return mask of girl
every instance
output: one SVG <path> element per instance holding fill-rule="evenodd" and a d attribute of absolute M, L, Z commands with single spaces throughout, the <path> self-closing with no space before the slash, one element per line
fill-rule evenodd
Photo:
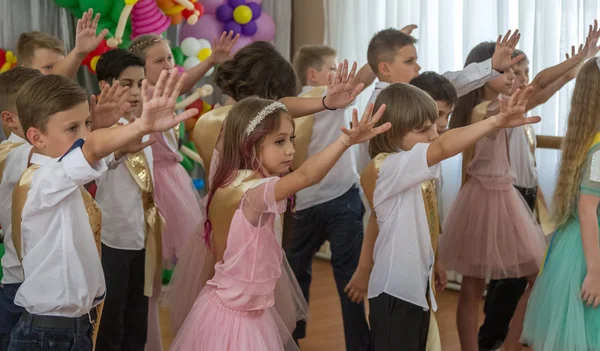
<path fill-rule="evenodd" d="M 455 271 L 463 276 L 457 313 L 458 330 L 462 349 L 466 351 L 478 351 L 477 334 L 479 301 L 484 291 L 486 278 L 496 279 L 528 277 L 532 283 L 539 269 L 545 247 L 545 243 L 542 232 L 524 201 L 513 187 L 508 154 L 506 129 L 489 134 L 477 142 L 473 152 L 468 150 L 463 153 L 463 185 L 444 224 L 443 235 L 440 242 L 440 258 L 447 269 Z M 510 68 L 501 76 L 487 83 L 481 88 L 459 98 L 449 128 L 462 127 L 487 118 L 497 107 L 500 94 L 510 95 L 515 73 Z M 465 63 L 480 62 L 493 56 L 494 43 L 481 43 L 472 50 Z M 506 342 L 506 348 L 518 347 L 519 324 L 517 314 Z M 520 298 L 523 312 L 528 297 L 527 292 Z"/>
<path fill-rule="evenodd" d="M 275 300 L 276 284 L 285 298 L 291 296 L 306 310 L 307 306 L 295 281 L 281 268 L 287 265 L 282 249 L 279 216 L 285 209 L 286 199 L 298 191 L 319 182 L 347 149 L 354 144 L 366 141 L 390 128 L 390 122 L 373 129 L 385 109 L 385 104 L 371 118 L 372 104 L 365 112 L 359 123 L 356 110 L 353 111 L 353 127 L 349 130 L 342 127 L 343 134 L 340 139 L 309 159 L 297 170 L 281 178 L 278 176 L 288 172 L 294 155 L 294 123 L 284 105 L 278 102 L 256 98 L 247 98 L 235 105 L 229 113 L 224 133 L 223 162 L 219 162 L 209 194 L 206 236 L 214 236 L 216 263 L 214 276 L 202 291 L 173 344 L 172 350 L 253 350 L 270 351 L 299 349 L 289 334 L 295 325 L 284 311 L 292 305 Z"/>
<path fill-rule="evenodd" d="M 251 96 L 280 100 L 288 109 L 293 117 L 298 117 L 324 110 L 324 105 L 342 108 L 351 103 L 362 88 L 363 84 L 354 85 L 356 63 L 349 73 L 347 63 L 339 65 L 335 77 L 328 88 L 330 93 L 324 98 L 300 98 L 293 96 L 297 94 L 297 77 L 292 66 L 275 48 L 272 44 L 265 42 L 255 42 L 243 48 L 230 60 L 219 66 L 215 75 L 216 83 L 229 98 L 227 106 L 219 107 L 202 116 L 194 130 L 194 140 L 207 169 L 208 176 L 207 183 L 210 189 L 213 176 L 218 164 L 219 156 L 223 149 L 222 140 L 223 120 L 235 102 Z M 212 253 L 213 245 L 204 235 L 203 227 L 198 229 L 198 236 L 191 237 L 175 271 L 169 292 L 164 299 L 170 310 L 171 324 L 174 330 L 178 331 L 207 280 L 212 277 L 212 272 L 202 267 L 213 267 L 216 262 Z M 200 214 L 205 217 L 204 210 Z"/>
<path fill-rule="evenodd" d="M 560 170 L 554 196 L 554 211 L 553 216 L 558 228 L 549 247 L 545 264 L 531 295 L 525 321 L 522 340 L 537 350 L 562 350 L 579 351 L 600 350 L 600 313 L 597 307 L 600 303 L 600 264 L 599 231 L 600 176 L 597 165 L 600 160 L 600 123 L 597 112 L 598 96 L 600 96 L 600 61 L 596 58 L 585 63 L 577 76 L 563 149 Z"/>

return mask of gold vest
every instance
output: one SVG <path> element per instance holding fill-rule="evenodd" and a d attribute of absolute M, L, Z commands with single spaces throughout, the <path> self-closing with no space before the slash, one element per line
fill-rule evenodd
<path fill-rule="evenodd" d="M 223 124 L 228 113 L 232 106 L 224 106 L 210 111 L 202 115 L 198 120 L 193 130 L 193 141 L 197 151 L 204 163 L 205 173 L 207 180 L 210 170 L 212 157 L 218 141 L 219 136 L 223 127 Z"/>
<path fill-rule="evenodd" d="M 39 170 L 39 165 L 31 165 L 22 175 L 18 183 L 13 190 L 12 203 L 12 237 L 14 246 L 19 260 L 22 261 L 22 247 L 21 232 L 22 212 L 30 188 L 33 175 L 38 168 Z M 82 198 L 97 248 L 99 256 L 101 256 L 101 234 L 102 214 L 100 208 L 90 194 L 84 187 L 80 187 Z M 97 318 L 93 328 L 92 339 L 95 349 L 95 344 L 98 333 L 104 302 L 104 300 L 96 306 L 97 312 Z"/>
<path fill-rule="evenodd" d="M 7 158 L 12 150 L 22 145 L 23 145 L 23 143 L 3 142 L 5 143 L 0 143 L 0 181 L 1 181 L 3 177 L 3 173 Z"/>
<path fill-rule="evenodd" d="M 158 292 L 153 292 L 154 284 L 154 280 L 157 279 L 161 272 L 162 254 L 162 232 L 164 228 L 165 222 L 154 202 L 154 195 L 153 182 L 148 162 L 143 150 L 140 152 L 126 156 L 125 164 L 131 175 L 134 179 L 142 192 L 142 200 L 146 224 L 145 253 L 145 275 L 144 294 L 149 297 Z"/>

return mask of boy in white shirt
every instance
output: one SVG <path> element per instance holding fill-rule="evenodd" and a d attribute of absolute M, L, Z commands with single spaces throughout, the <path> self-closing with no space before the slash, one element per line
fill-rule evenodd
<path fill-rule="evenodd" d="M 26 309 L 11 335 L 10 351 L 26 350 L 42 345 L 41 350 L 51 350 L 57 347 L 75 350 L 92 350 L 91 334 L 96 315 L 94 307 L 105 298 L 105 282 L 94 234 L 99 228 L 91 224 L 98 222 L 99 212 L 83 185 L 101 176 L 107 169 L 107 163 L 121 157 L 123 153 L 136 152 L 149 144 L 140 141 L 143 136 L 155 131 L 163 132 L 197 113 L 196 109 L 174 116 L 173 110 L 181 85 L 181 76 L 174 72 L 168 79 L 163 72 L 152 97 L 143 93 L 145 103 L 141 118 L 133 123 L 115 128 L 104 128 L 89 132 L 92 123 L 86 93 L 73 81 L 64 77 L 52 75 L 35 78 L 22 87 L 16 102 L 19 118 L 27 139 L 34 146 L 30 161 L 31 167 L 24 172 L 13 193 L 13 236 L 17 253 L 21 257 L 25 280 L 17 292 L 15 303 Z M 142 90 L 147 94 L 145 82 Z"/>
<path fill-rule="evenodd" d="M 430 183 L 440 175 L 440 162 L 456 155 L 472 145 L 479 139 L 499 129 L 539 121 L 539 117 L 525 118 L 522 112 L 531 92 L 529 88 L 512 96 L 502 109 L 499 114 L 464 128 L 450 130 L 439 138 L 435 124 L 438 117 L 438 109 L 433 99 L 418 88 L 405 84 L 394 84 L 384 89 L 376 101 L 375 106 L 387 105 L 382 120 L 392 123 L 392 129 L 371 140 L 369 151 L 373 159 L 361 177 L 361 183 L 374 213 L 372 217 L 380 230 L 367 230 L 361 254 L 361 265 L 371 266 L 368 294 L 370 306 L 371 343 L 374 350 L 425 350 L 430 324 L 430 309 L 437 310 L 435 298 L 430 285 L 434 255 L 431 243 L 431 232 L 439 230 L 435 194 Z"/>
<path fill-rule="evenodd" d="M 16 100 L 19 88 L 28 81 L 42 75 L 39 71 L 23 67 L 16 67 L 0 74 L 0 112 L 3 124 L 10 132 L 8 139 L 0 144 L 0 203 L 0 224 L 3 229 L 5 253 L 2 259 L 2 265 L 3 275 L 0 287 L 0 350 L 7 350 L 11 331 L 17 323 L 23 311 L 21 307 L 14 304 L 15 295 L 23 280 L 23 271 L 12 242 L 11 225 L 12 193 L 15 185 L 27 167 L 28 160 L 32 147 L 24 138 L 23 132 L 17 115 Z"/>

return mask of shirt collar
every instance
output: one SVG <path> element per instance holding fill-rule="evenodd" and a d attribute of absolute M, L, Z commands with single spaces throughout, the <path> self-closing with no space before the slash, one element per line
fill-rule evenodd
<path fill-rule="evenodd" d="M 7 140 L 14 143 L 28 143 L 28 141 L 22 138 L 14 133 L 11 133 Z"/>
<path fill-rule="evenodd" d="M 377 83 L 376 81 L 375 88 L 376 90 L 383 89 L 390 85 L 391 85 L 391 83 L 378 81 Z"/>
<path fill-rule="evenodd" d="M 54 160 L 56 160 L 54 158 L 37 153 L 33 153 L 31 157 L 31 159 L 30 163 L 32 164 L 36 164 L 41 166 L 45 165 Z"/>
<path fill-rule="evenodd" d="M 317 86 L 303 86 L 301 91 L 302 95 L 304 93 L 306 93 L 316 88 L 320 88 Z"/>

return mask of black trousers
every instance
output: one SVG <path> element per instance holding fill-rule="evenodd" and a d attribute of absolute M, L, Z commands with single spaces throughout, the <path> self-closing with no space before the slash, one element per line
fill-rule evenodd
<path fill-rule="evenodd" d="M 509 278 L 500 280 L 491 280 L 488 287 L 488 291 L 484 307 L 485 318 L 483 324 L 480 328 L 478 337 L 480 351 L 493 350 L 499 348 L 505 340 L 509 328 L 510 322 L 516 309 L 517 305 L 527 286 L 527 278 Z M 537 194 L 537 188 L 523 188 L 516 186 L 514 187 L 520 192 L 532 211 L 534 210 Z"/>
<path fill-rule="evenodd" d="M 425 351 L 426 349 L 429 328 L 430 324 L 430 311 L 424 311 L 423 307 L 415 305 L 384 293 L 376 297 L 369 299 L 369 306 L 370 308 L 369 319 L 371 330 L 371 351 Z"/>
<path fill-rule="evenodd" d="M 147 337 L 148 305 L 148 298 L 144 294 L 145 258 L 145 250 L 121 250 L 102 245 L 102 262 L 106 283 L 106 297 L 98 334 L 96 350 L 107 351 L 143 351 L 145 346 Z"/>

